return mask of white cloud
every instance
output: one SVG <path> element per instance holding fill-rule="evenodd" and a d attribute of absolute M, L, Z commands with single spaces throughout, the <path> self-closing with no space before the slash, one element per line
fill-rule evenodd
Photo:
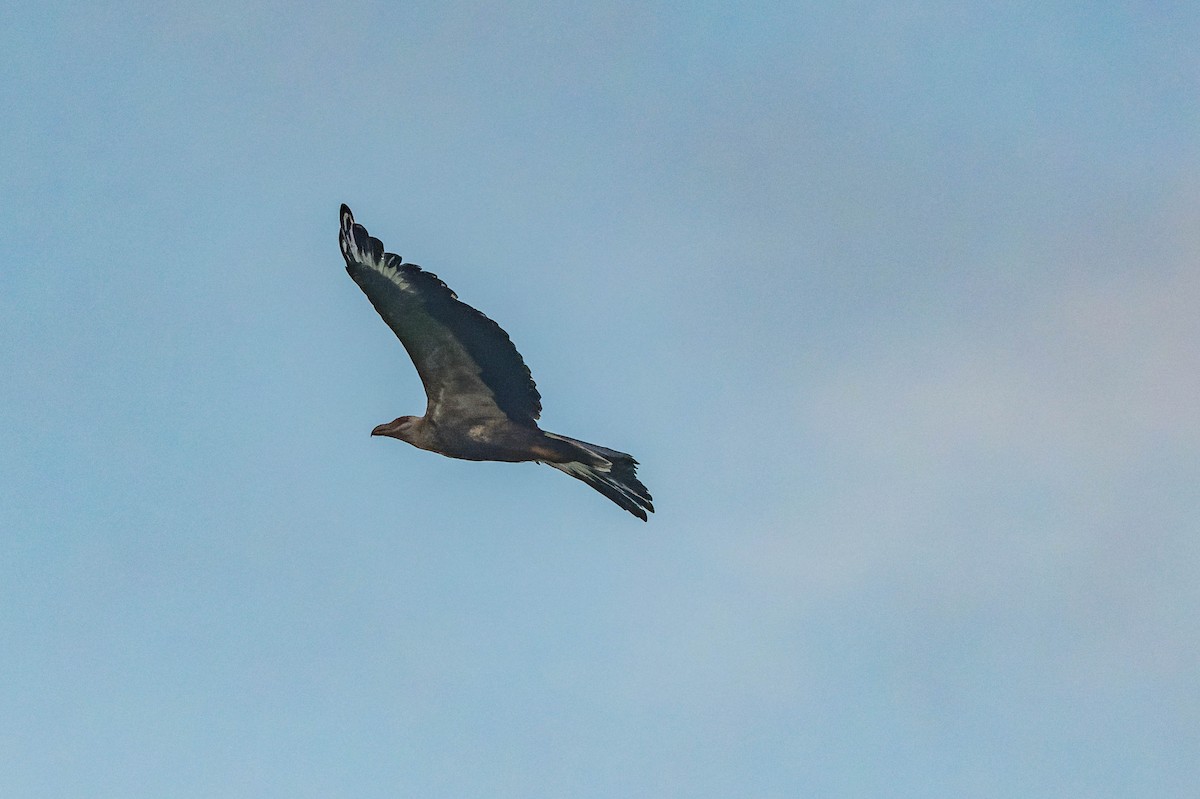
<path fill-rule="evenodd" d="M 1200 562 L 1193 521 L 1200 504 L 1194 468 L 1200 461 L 1200 316 L 1200 273 L 1183 268 L 1075 284 L 1014 314 L 1003 329 L 981 325 L 937 340 L 911 340 L 838 368 L 813 394 L 811 405 L 800 409 L 824 449 L 800 453 L 809 472 L 816 457 L 827 470 L 821 490 L 790 501 L 775 527 L 735 551 L 762 601 L 794 619 L 829 599 L 871 603 L 881 589 L 906 623 L 937 626 L 978 613 L 992 647 L 1032 647 L 1016 662 L 1097 685 L 1182 674 L 1200 660 L 1200 648 L 1186 630 L 1200 602 L 1191 574 Z"/>
<path fill-rule="evenodd" d="M 1026 310 L 1001 331 L 963 331 L 943 341 L 911 342 L 869 362 L 852 364 L 831 377 L 815 397 L 811 410 L 816 426 L 834 440 L 849 442 L 866 454 L 940 461 L 959 455 L 1023 457 L 1033 465 L 1049 462 L 1093 470 L 1102 463 L 1117 465 L 1161 435 L 1194 446 L 1200 443 L 1200 417 L 1194 411 L 1200 388 L 1200 274 L 1182 270 L 1171 275 L 1121 279 L 1073 290 L 1041 307 Z"/>

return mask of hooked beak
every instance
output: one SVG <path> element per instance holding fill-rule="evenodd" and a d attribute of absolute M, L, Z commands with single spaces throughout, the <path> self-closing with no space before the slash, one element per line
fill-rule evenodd
<path fill-rule="evenodd" d="M 397 437 L 396 431 L 402 426 L 403 416 L 402 418 L 381 424 L 375 427 L 372 431 L 371 436 L 382 436 Z"/>
<path fill-rule="evenodd" d="M 384 436 L 396 438 L 404 440 L 399 431 L 410 421 L 412 417 L 401 417 L 390 422 L 383 423 L 375 427 L 372 431 L 371 436 Z"/>

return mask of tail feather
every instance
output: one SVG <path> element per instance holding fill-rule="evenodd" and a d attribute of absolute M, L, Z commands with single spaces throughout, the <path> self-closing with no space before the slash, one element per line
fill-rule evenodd
<path fill-rule="evenodd" d="M 644 521 L 648 519 L 647 513 L 654 513 L 651 494 L 636 476 L 637 460 L 625 453 L 551 433 L 546 434 L 551 437 L 571 444 L 580 450 L 580 459 L 561 463 L 547 462 L 551 466 L 586 483 L 621 507 Z"/>

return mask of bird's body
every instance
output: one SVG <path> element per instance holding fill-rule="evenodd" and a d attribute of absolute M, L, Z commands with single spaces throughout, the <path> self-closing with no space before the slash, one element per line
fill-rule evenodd
<path fill-rule="evenodd" d="M 653 509 L 649 492 L 636 476 L 636 461 L 627 454 L 541 430 L 536 423 L 541 411 L 541 399 L 527 367 L 506 333 L 495 322 L 464 303 L 436 276 L 385 251 L 381 242 L 355 222 L 348 206 L 341 206 L 340 245 L 349 273 L 408 351 L 428 395 L 424 417 L 404 416 L 375 428 L 372 434 L 398 438 L 422 449 L 465 460 L 545 463 L 585 482 L 643 521 Z"/>
<path fill-rule="evenodd" d="M 574 456 L 574 452 L 538 428 L 514 424 L 495 419 L 478 421 L 465 429 L 456 425 L 440 426 L 426 417 L 402 417 L 394 422 L 376 427 L 372 434 L 400 438 L 417 447 L 458 459 L 480 461 L 520 462 L 535 460 L 552 461 Z"/>

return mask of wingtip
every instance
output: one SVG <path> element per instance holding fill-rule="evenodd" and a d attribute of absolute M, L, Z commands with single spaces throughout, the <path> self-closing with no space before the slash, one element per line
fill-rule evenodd
<path fill-rule="evenodd" d="M 340 210 L 340 230 L 339 241 L 341 250 L 349 268 L 352 261 L 361 261 L 366 258 L 375 263 L 382 263 L 385 258 L 385 251 L 382 242 L 378 239 L 371 237 L 365 227 L 355 222 L 352 212 L 347 205 L 342 204 Z M 395 260 L 400 261 L 398 255 Z"/>

